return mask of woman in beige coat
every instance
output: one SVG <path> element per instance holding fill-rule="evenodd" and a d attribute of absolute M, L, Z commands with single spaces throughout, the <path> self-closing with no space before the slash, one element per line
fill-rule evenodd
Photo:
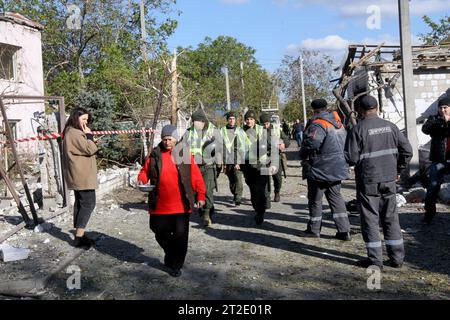
<path fill-rule="evenodd" d="M 65 178 L 69 190 L 74 190 L 75 199 L 74 208 L 74 227 L 76 231 L 74 245 L 76 247 L 84 247 L 88 248 L 95 243 L 85 235 L 85 229 L 96 204 L 96 198 L 95 189 L 98 189 L 97 175 L 96 154 L 98 149 L 93 139 L 92 130 L 88 127 L 89 115 L 88 111 L 82 108 L 76 108 L 72 112 L 66 124 L 64 131 L 63 154 L 65 165 Z"/>

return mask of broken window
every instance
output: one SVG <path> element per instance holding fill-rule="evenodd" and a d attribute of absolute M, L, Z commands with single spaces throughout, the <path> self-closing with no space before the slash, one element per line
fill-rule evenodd
<path fill-rule="evenodd" d="M 18 48 L 10 45 L 0 43 L 0 79 L 7 80 L 11 81 L 16 79 L 16 53 L 18 50 Z"/>
<path fill-rule="evenodd" d="M 8 120 L 9 125 L 11 129 L 12 135 L 14 140 L 18 139 L 18 125 L 20 121 L 21 120 Z"/>
<path fill-rule="evenodd" d="M 10 127 L 13 138 L 13 140 L 19 139 L 18 138 L 18 125 L 20 121 L 21 120 L 14 120 L 8 119 L 8 123 Z M 4 134 L 5 136 L 5 124 L 3 120 L 1 123 L 0 123 L 2 127 L 0 128 L 1 132 L 0 134 Z M 0 139 L 0 140 L 4 140 L 2 139 Z"/>

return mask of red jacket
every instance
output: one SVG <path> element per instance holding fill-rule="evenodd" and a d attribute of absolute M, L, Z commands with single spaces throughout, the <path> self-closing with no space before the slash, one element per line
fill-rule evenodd
<path fill-rule="evenodd" d="M 192 210 L 183 199 L 182 191 L 180 188 L 180 181 L 179 172 L 173 159 L 171 150 L 161 150 L 162 160 L 162 165 L 158 190 L 158 198 L 156 205 L 156 209 L 152 210 L 148 209 L 150 214 L 177 214 L 185 212 L 192 212 Z M 190 168 L 192 189 L 197 195 L 197 201 L 204 201 L 206 190 L 203 178 L 193 156 L 191 156 L 191 164 Z M 144 184 L 148 182 L 149 178 L 148 174 L 150 165 L 150 157 L 147 157 L 146 161 L 138 176 L 138 180 Z"/>

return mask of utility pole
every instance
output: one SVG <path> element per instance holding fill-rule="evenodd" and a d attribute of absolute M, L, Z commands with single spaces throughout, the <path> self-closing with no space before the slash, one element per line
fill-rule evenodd
<path fill-rule="evenodd" d="M 171 69 L 172 77 L 172 98 L 171 119 L 171 124 L 176 126 L 177 122 L 177 118 L 178 90 L 178 82 L 177 61 L 177 51 L 178 50 L 174 49 L 174 53 L 172 61 Z"/>
<path fill-rule="evenodd" d="M 147 61 L 147 53 L 146 42 L 147 36 L 145 22 L 145 1 L 143 0 L 141 0 L 140 5 L 140 14 L 141 34 L 141 43 L 142 41 L 141 48 L 142 54 L 145 64 Z"/>
<path fill-rule="evenodd" d="M 245 107 L 245 92 L 244 75 L 244 65 L 243 61 L 240 62 L 241 76 L 241 82 L 242 92 L 243 104 Z"/>
<path fill-rule="evenodd" d="M 408 140 L 411 144 L 413 151 L 413 157 L 409 166 L 409 174 L 410 176 L 416 173 L 419 168 L 418 143 L 417 133 L 416 114 L 413 86 L 413 65 L 412 56 L 411 33 L 410 21 L 409 0 L 398 0 L 399 14 L 400 33 L 402 60 L 402 73 L 403 95 L 405 119 L 405 126 Z"/>
<path fill-rule="evenodd" d="M 300 59 L 300 64 L 301 82 L 302 97 L 303 113 L 304 121 L 304 125 L 306 128 L 307 121 L 306 104 L 305 99 L 304 80 L 304 75 L 303 60 L 303 56 L 301 55 L 299 59 Z"/>
<path fill-rule="evenodd" d="M 228 67 L 226 66 L 225 65 L 224 70 L 226 82 L 226 86 L 227 104 L 227 110 L 229 111 L 231 110 L 230 93 L 229 82 Z"/>

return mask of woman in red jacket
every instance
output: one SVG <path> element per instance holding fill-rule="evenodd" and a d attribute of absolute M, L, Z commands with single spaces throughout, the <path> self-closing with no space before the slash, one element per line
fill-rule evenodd
<path fill-rule="evenodd" d="M 177 143 L 177 130 L 175 126 L 167 125 L 162 130 L 161 136 L 162 140 L 160 144 L 152 150 L 138 176 L 138 183 L 155 185 L 149 196 L 150 229 L 155 233 L 155 238 L 165 252 L 164 263 L 170 275 L 176 277 L 180 276 L 188 247 L 189 217 L 194 207 L 202 207 L 205 203 L 205 185 L 201 173 L 192 156 L 188 162 L 179 164 L 172 154 L 173 149 Z"/>

